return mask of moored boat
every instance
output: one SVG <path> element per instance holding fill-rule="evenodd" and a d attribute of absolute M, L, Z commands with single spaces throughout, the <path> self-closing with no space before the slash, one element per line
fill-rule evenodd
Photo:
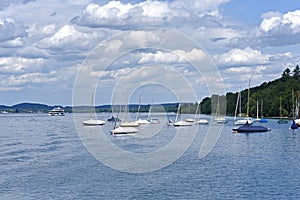
<path fill-rule="evenodd" d="M 110 132 L 112 135 L 117 134 L 132 134 L 138 132 L 139 130 L 133 127 L 116 127 L 116 128 L 110 131 Z"/>
<path fill-rule="evenodd" d="M 64 116 L 65 115 L 64 111 L 65 110 L 60 107 L 56 107 L 52 109 L 47 113 L 51 116 Z"/>
<path fill-rule="evenodd" d="M 173 126 L 191 126 L 193 123 L 181 120 L 179 121 L 177 121 L 173 123 Z"/>
<path fill-rule="evenodd" d="M 83 125 L 88 126 L 100 126 L 105 124 L 105 121 L 101 120 L 92 119 L 92 118 L 88 120 L 82 122 Z"/>
<path fill-rule="evenodd" d="M 264 132 L 272 130 L 269 128 L 267 128 L 263 126 L 249 125 L 251 124 L 246 123 L 246 124 L 241 126 L 238 128 L 231 129 L 234 130 L 232 131 L 239 132 L 249 133 L 254 132 Z"/>

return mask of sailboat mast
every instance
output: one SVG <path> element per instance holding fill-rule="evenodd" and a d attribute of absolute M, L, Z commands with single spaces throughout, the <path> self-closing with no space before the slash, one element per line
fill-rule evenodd
<path fill-rule="evenodd" d="M 194 120 L 195 120 L 198 113 L 200 102 L 197 102 L 196 113 L 195 111 Z"/>
<path fill-rule="evenodd" d="M 179 102 L 178 107 L 176 117 L 175 122 L 177 122 L 180 111 L 180 108 L 181 106 Z"/>
<path fill-rule="evenodd" d="M 90 119 L 92 119 L 93 103 L 94 93 L 92 93 L 91 103 L 90 110 Z"/>
<path fill-rule="evenodd" d="M 249 117 L 249 113 L 250 99 L 250 85 L 251 79 L 249 79 L 248 90 L 248 96 L 247 107 L 247 111 L 246 116 Z"/>
<path fill-rule="evenodd" d="M 295 119 L 294 105 L 294 89 L 292 89 L 292 111 L 293 119 Z"/>
<path fill-rule="evenodd" d="M 259 113 L 258 109 L 258 105 L 259 107 L 258 102 L 258 98 L 257 101 L 257 112 L 256 110 L 257 114 L 257 120 L 258 118 L 258 111 Z"/>
<path fill-rule="evenodd" d="M 299 101 L 300 97 L 300 93 L 298 90 L 298 92 L 297 95 L 298 93 L 297 98 L 297 106 L 296 104 L 297 110 L 297 114 L 296 115 L 298 119 L 300 115 L 299 114 Z"/>
<path fill-rule="evenodd" d="M 236 108 L 235 109 L 234 120 L 236 120 L 237 112 L 239 102 L 240 98 L 240 89 L 237 97 Z"/>
<path fill-rule="evenodd" d="M 136 120 L 138 120 L 140 117 L 140 107 L 141 101 L 141 97 L 139 95 L 139 100 L 138 111 Z"/>

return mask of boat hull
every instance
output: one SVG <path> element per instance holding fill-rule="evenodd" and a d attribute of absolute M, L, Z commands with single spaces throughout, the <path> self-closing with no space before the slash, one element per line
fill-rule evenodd
<path fill-rule="evenodd" d="M 178 121 L 174 123 L 173 126 L 191 126 L 192 124 L 192 123 L 184 121 Z"/>
<path fill-rule="evenodd" d="M 99 120 L 90 119 L 90 120 L 83 121 L 82 124 L 86 126 L 100 126 L 105 124 L 105 121 Z"/>
<path fill-rule="evenodd" d="M 125 123 L 121 123 L 120 126 L 123 127 L 137 127 L 140 125 L 138 123 L 134 122 L 123 122 Z"/>
<path fill-rule="evenodd" d="M 119 128 L 115 128 L 115 129 L 110 131 L 112 135 L 119 134 L 132 134 L 138 132 L 139 130 L 133 127 L 117 127 Z"/>
<path fill-rule="evenodd" d="M 231 129 L 236 132 L 249 133 L 262 132 L 266 132 L 271 130 L 271 129 L 261 126 L 256 126 L 248 124 L 244 124 L 246 125 L 240 126 L 242 127 Z"/>

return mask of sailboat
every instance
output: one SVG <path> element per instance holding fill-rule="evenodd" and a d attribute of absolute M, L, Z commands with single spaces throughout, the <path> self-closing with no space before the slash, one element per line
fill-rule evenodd
<path fill-rule="evenodd" d="M 282 112 L 282 99 L 280 95 L 280 119 L 278 120 L 278 124 L 284 124 L 288 123 L 288 120 L 287 119 L 283 119 Z"/>
<path fill-rule="evenodd" d="M 253 132 L 265 132 L 271 130 L 271 129 L 261 126 L 256 126 L 252 125 L 247 122 L 245 124 L 237 128 L 232 129 L 233 131 L 238 132 L 250 133 Z M 247 111 L 247 116 L 248 118 L 249 111 L 249 107 L 250 101 L 249 103 L 250 95 L 250 81 L 252 80 L 249 80 L 248 93 Z"/>
<path fill-rule="evenodd" d="M 201 115 L 201 106 L 200 102 L 197 102 L 197 106 L 194 119 L 195 124 L 204 125 L 204 124 L 208 124 L 209 123 L 207 119 L 200 118 L 200 119 L 196 121 L 196 116 L 198 113 L 198 109 Z"/>
<path fill-rule="evenodd" d="M 140 97 L 139 99 L 139 103 L 137 115 L 137 119 L 136 119 L 135 123 L 140 124 L 149 124 L 152 122 L 147 119 L 141 119 L 140 116 L 140 103 L 141 105 L 140 101 Z"/>
<path fill-rule="evenodd" d="M 107 119 L 107 121 L 114 122 L 114 121 L 119 122 L 122 120 L 120 118 L 119 120 L 118 114 L 115 118 L 114 113 L 114 102 L 113 100 L 111 107 L 111 117 Z"/>
<path fill-rule="evenodd" d="M 190 126 L 193 124 L 190 122 L 188 122 L 184 120 L 185 121 L 181 120 L 178 121 L 178 118 L 181 111 L 181 104 L 179 103 L 176 116 L 175 123 L 174 121 L 173 126 Z"/>
<path fill-rule="evenodd" d="M 126 121 L 122 123 L 118 126 L 117 123 L 117 121 L 115 121 L 114 129 L 112 130 L 110 130 L 110 132 L 112 135 L 119 134 L 132 134 L 138 132 L 139 130 L 134 127 L 139 127 L 139 124 L 135 122 L 128 122 L 127 120 L 128 108 L 128 104 L 126 104 L 124 110 L 125 115 L 125 119 Z"/>
<path fill-rule="evenodd" d="M 121 123 L 120 126 L 123 127 L 137 127 L 140 125 L 134 121 L 130 122 L 128 122 L 128 113 L 129 111 L 128 104 L 126 104 L 125 107 L 124 111 L 125 115 L 125 122 Z"/>
<path fill-rule="evenodd" d="M 93 100 L 94 96 L 92 93 L 92 97 L 90 111 L 90 119 L 82 122 L 83 125 L 88 126 L 93 126 L 104 125 L 105 123 L 105 121 L 101 120 L 94 119 L 92 118 L 93 106 Z"/>
<path fill-rule="evenodd" d="M 187 122 L 194 123 L 195 122 L 195 118 L 189 117 L 184 120 Z M 189 102 L 189 114 L 191 113 L 190 110 L 191 112 L 190 104 Z"/>
<path fill-rule="evenodd" d="M 228 122 L 224 117 L 219 116 L 220 114 L 220 106 L 219 95 L 218 97 L 217 107 L 216 114 L 216 118 L 214 120 L 215 124 L 216 123 L 224 124 Z"/>
<path fill-rule="evenodd" d="M 261 100 L 261 117 L 259 121 L 258 122 L 262 123 L 266 123 L 269 121 L 263 117 L 263 100 Z M 258 105 L 257 106 L 258 108 Z M 258 114 L 258 111 L 257 112 Z"/>
<path fill-rule="evenodd" d="M 160 123 L 159 119 L 155 118 L 151 118 L 152 105 L 150 105 L 148 113 L 147 120 L 154 124 L 159 124 Z"/>
<path fill-rule="evenodd" d="M 243 125 L 247 123 L 250 124 L 254 123 L 253 122 L 252 118 L 247 118 L 249 117 L 245 118 L 236 120 L 238 119 L 236 119 L 237 113 L 237 109 L 239 105 L 239 113 L 240 117 L 242 113 L 241 112 L 241 92 L 239 89 L 239 93 L 238 93 L 236 106 L 234 120 L 235 121 L 234 124 L 237 125 Z M 248 117 L 248 114 L 247 115 Z"/>

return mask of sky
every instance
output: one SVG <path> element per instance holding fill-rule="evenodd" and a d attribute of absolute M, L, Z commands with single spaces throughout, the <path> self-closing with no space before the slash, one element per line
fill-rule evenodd
<path fill-rule="evenodd" d="M 114 103 L 157 103 L 185 101 L 195 102 L 215 93 L 237 92 L 239 88 L 246 89 L 250 79 L 252 87 L 279 78 L 284 69 L 288 68 L 292 70 L 300 62 L 300 1 L 290 0 L 263 1 L 259 0 L 186 0 L 143 1 L 61 0 L 1 0 L 0 5 L 0 105 L 12 105 L 23 102 L 30 102 L 57 105 L 89 104 L 91 96 L 95 95 L 94 103 L 98 105 Z"/>

